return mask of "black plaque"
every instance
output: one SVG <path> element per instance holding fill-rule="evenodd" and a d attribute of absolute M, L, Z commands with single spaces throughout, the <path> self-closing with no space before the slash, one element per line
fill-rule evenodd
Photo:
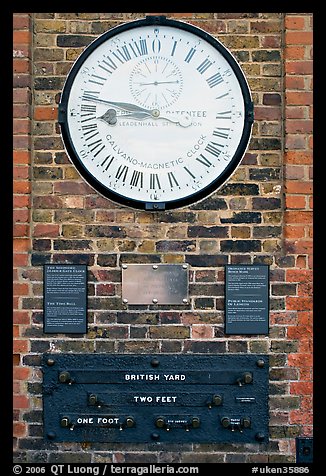
<path fill-rule="evenodd" d="M 44 267 L 44 333 L 87 333 L 87 269 L 86 265 L 72 265 L 64 264 L 60 265 L 46 264 Z"/>
<path fill-rule="evenodd" d="M 268 443 L 268 386 L 269 364 L 268 356 L 261 354 L 215 354 L 175 355 L 159 354 L 155 355 L 137 354 L 130 355 L 107 354 L 66 354 L 50 353 L 43 356 L 43 384 L 44 438 L 55 442 L 66 442 L 169 443 Z"/>
<path fill-rule="evenodd" d="M 269 266 L 265 265 L 226 265 L 225 310 L 225 334 L 268 334 L 269 330 Z"/>

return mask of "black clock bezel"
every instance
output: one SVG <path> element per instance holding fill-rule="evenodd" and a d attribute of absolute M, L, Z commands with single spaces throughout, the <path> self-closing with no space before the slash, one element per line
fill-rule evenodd
<path fill-rule="evenodd" d="M 168 19 L 164 16 L 147 16 L 146 18 L 119 25 L 106 32 L 90 43 L 76 60 L 67 76 L 62 92 L 59 105 L 58 120 L 61 130 L 61 134 L 65 148 L 70 159 L 84 180 L 103 196 L 115 202 L 132 208 L 152 211 L 174 209 L 196 204 L 216 191 L 227 181 L 240 163 L 247 149 L 250 140 L 253 121 L 254 121 L 253 104 L 249 87 L 243 72 L 241 68 L 229 50 L 218 40 L 203 30 L 190 24 L 175 20 Z M 203 39 L 213 46 L 228 62 L 238 80 L 243 97 L 245 110 L 244 125 L 242 135 L 237 149 L 229 163 L 218 177 L 208 185 L 190 195 L 182 198 L 163 202 L 142 201 L 130 198 L 108 188 L 91 174 L 80 159 L 71 139 L 67 117 L 67 109 L 70 92 L 75 78 L 86 59 L 99 45 L 124 31 L 150 25 L 168 26 L 187 31 Z"/>

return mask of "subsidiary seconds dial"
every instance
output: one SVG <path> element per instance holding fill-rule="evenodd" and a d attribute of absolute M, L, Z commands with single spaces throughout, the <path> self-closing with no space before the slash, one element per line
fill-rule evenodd
<path fill-rule="evenodd" d="M 59 105 L 59 120 L 62 136 L 68 155 L 84 179 L 97 191 L 108 198 L 130 207 L 151 210 L 176 208 L 192 204 L 206 197 L 221 186 L 229 178 L 241 161 L 249 142 L 253 120 L 253 108 L 250 91 L 242 70 L 230 52 L 217 40 L 202 30 L 188 24 L 158 16 L 150 16 L 143 19 L 117 26 L 101 36 L 85 49 L 72 68 L 66 80 Z"/>
<path fill-rule="evenodd" d="M 137 103 L 145 107 L 159 108 L 163 109 L 173 104 L 180 96 L 182 89 L 183 82 L 180 70 L 176 64 L 169 58 L 157 55 L 145 58 L 138 62 L 131 73 L 129 82 L 132 95 Z"/>

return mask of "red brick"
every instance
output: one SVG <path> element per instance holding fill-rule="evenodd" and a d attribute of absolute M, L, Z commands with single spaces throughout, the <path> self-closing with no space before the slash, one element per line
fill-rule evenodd
<path fill-rule="evenodd" d="M 310 238 L 309 240 L 298 240 L 294 243 L 293 248 L 294 253 L 299 254 L 305 254 L 312 255 L 313 247 L 313 242 Z"/>
<path fill-rule="evenodd" d="M 292 151 L 290 150 L 285 153 L 285 162 L 295 164 L 312 164 L 313 158 L 312 152 L 308 151 Z"/>
<path fill-rule="evenodd" d="M 26 254 L 19 253 L 15 253 L 13 257 L 13 265 L 19 267 L 25 267 L 28 265 L 29 261 L 29 256 L 25 253 Z"/>
<path fill-rule="evenodd" d="M 303 179 L 305 176 L 306 167 L 299 165 L 286 165 L 284 169 L 285 177 L 285 178 L 289 180 L 298 179 Z"/>
<path fill-rule="evenodd" d="M 285 59 L 304 59 L 305 55 L 305 47 L 303 46 L 288 46 L 285 48 L 284 55 Z"/>
<path fill-rule="evenodd" d="M 15 180 L 13 183 L 13 192 L 16 194 L 26 194 L 30 193 L 31 189 L 31 183 L 28 181 L 27 180 L 23 181 L 19 181 Z"/>
<path fill-rule="evenodd" d="M 30 110 L 31 108 L 29 104 L 14 104 L 13 107 L 13 117 L 16 118 L 21 118 L 30 117 Z M 21 89 L 24 90 L 24 88 Z"/>
<path fill-rule="evenodd" d="M 115 285 L 112 283 L 108 284 L 98 284 L 96 287 L 96 295 L 106 295 L 110 296 L 115 295 Z"/>
<path fill-rule="evenodd" d="M 13 205 L 15 209 L 24 208 L 28 207 L 30 204 L 30 200 L 31 200 L 29 195 L 14 195 L 13 200 Z M 17 191 L 16 193 L 18 193 Z"/>
<path fill-rule="evenodd" d="M 27 14 L 15 14 L 13 17 L 13 29 L 15 30 L 19 30 L 28 29 L 30 26 L 30 16 Z"/>
<path fill-rule="evenodd" d="M 27 283 L 14 283 L 13 286 L 13 295 L 16 296 L 23 296 L 28 295 L 29 291 L 29 288 Z"/>
<path fill-rule="evenodd" d="M 266 35 L 261 38 L 261 46 L 264 48 L 279 48 L 281 43 L 281 39 L 276 35 Z"/>
<path fill-rule="evenodd" d="M 299 134 L 294 135 L 294 134 L 291 135 L 287 134 L 285 140 L 285 145 L 286 149 L 306 149 L 307 147 L 307 139 L 305 135 L 297 135 Z"/>
<path fill-rule="evenodd" d="M 308 310 L 313 308 L 313 301 L 312 297 L 297 297 L 287 296 L 286 299 L 286 309 L 289 310 Z"/>
<path fill-rule="evenodd" d="M 304 381 L 311 381 L 313 378 L 313 367 L 300 367 L 299 370 L 299 380 Z M 301 398 L 311 398 L 311 396 L 309 395 Z"/>
<path fill-rule="evenodd" d="M 285 18 L 285 28 L 288 30 L 303 30 L 305 25 L 305 17 L 301 16 L 294 16 L 286 15 Z"/>
<path fill-rule="evenodd" d="M 24 209 L 22 210 L 14 210 L 13 215 L 14 224 L 15 223 L 26 223 L 29 221 L 30 215 L 29 210 Z"/>
<path fill-rule="evenodd" d="M 26 104 L 26 103 L 30 104 L 31 102 L 31 93 L 29 88 L 16 88 L 14 89 L 13 90 L 13 102 L 14 104 L 19 103 Z"/>
<path fill-rule="evenodd" d="M 15 45 L 14 43 L 13 56 L 15 58 L 30 58 L 31 48 L 29 45 L 25 44 L 20 44 L 16 43 Z"/>
<path fill-rule="evenodd" d="M 255 119 L 258 120 L 277 120 L 281 119 L 281 111 L 280 107 L 272 106 L 256 106 L 255 109 Z"/>
<path fill-rule="evenodd" d="M 287 45 L 311 45 L 313 42 L 313 36 L 312 32 L 302 31 L 304 32 L 290 31 L 286 31 L 285 34 L 285 41 Z"/>
<path fill-rule="evenodd" d="M 13 178 L 16 179 L 25 179 L 25 180 L 29 178 L 29 167 L 25 166 L 18 166 L 13 168 Z"/>
<path fill-rule="evenodd" d="M 13 338 L 19 338 L 20 336 L 20 326 L 18 325 L 13 325 Z"/>
<path fill-rule="evenodd" d="M 14 422 L 13 425 L 13 436 L 18 438 L 26 436 L 27 431 L 27 427 L 26 423 L 20 422 Z"/>
<path fill-rule="evenodd" d="M 286 223 L 299 224 L 308 224 L 313 222 L 313 216 L 311 211 L 286 211 L 285 214 L 285 221 Z"/>
<path fill-rule="evenodd" d="M 24 135 L 14 135 L 13 138 L 13 147 L 16 149 L 21 149 L 30 150 L 31 148 L 31 140 L 30 136 Z"/>
<path fill-rule="evenodd" d="M 311 197 L 313 196 L 309 197 L 309 208 L 312 209 L 313 209 L 313 197 Z"/>
<path fill-rule="evenodd" d="M 19 353 L 24 353 L 28 352 L 29 345 L 28 340 L 19 340 L 15 339 L 13 342 L 13 346 L 14 352 Z"/>
<path fill-rule="evenodd" d="M 213 326 L 205 325 L 193 325 L 192 328 L 192 338 L 195 339 L 210 339 L 214 337 L 214 331 Z"/>
<path fill-rule="evenodd" d="M 14 367 L 13 370 L 13 379 L 18 380 L 26 380 L 30 377 L 31 373 L 31 369 L 26 367 Z"/>
<path fill-rule="evenodd" d="M 29 226 L 25 224 L 20 224 L 22 223 L 14 225 L 13 230 L 13 236 L 16 237 L 25 237 L 29 236 Z"/>
<path fill-rule="evenodd" d="M 34 227 L 33 236 L 38 237 L 58 237 L 59 235 L 59 225 L 57 224 L 36 224 Z"/>
<path fill-rule="evenodd" d="M 313 98 L 313 94 L 314 93 L 305 91 L 306 92 L 295 92 L 290 91 L 286 92 L 286 103 L 289 105 L 293 104 L 294 105 L 307 105 L 312 104 Z"/>
<path fill-rule="evenodd" d="M 28 30 L 14 30 L 13 33 L 13 42 L 14 46 L 18 44 L 24 44 L 29 45 L 31 41 L 31 32 Z"/>
<path fill-rule="evenodd" d="M 23 88 L 30 87 L 32 86 L 32 82 L 31 75 L 22 73 L 20 74 L 15 74 L 13 77 L 13 86 L 14 88 L 18 88 L 22 87 Z"/>
<path fill-rule="evenodd" d="M 13 72 L 16 73 L 29 73 L 31 70 L 31 62 L 27 59 L 21 59 L 15 58 L 13 61 Z"/>
<path fill-rule="evenodd" d="M 310 181 L 290 180 L 287 180 L 285 181 L 284 190 L 289 194 L 312 194 L 312 182 Z"/>
<path fill-rule="evenodd" d="M 301 341 L 303 340 L 307 340 L 310 338 L 312 338 L 313 330 L 311 326 L 289 326 L 287 330 L 287 337 L 292 340 L 297 339 Z"/>
<path fill-rule="evenodd" d="M 25 165 L 29 164 L 30 158 L 30 154 L 28 151 L 20 150 L 17 150 L 13 151 L 13 157 L 14 165 Z"/>
<path fill-rule="evenodd" d="M 284 237 L 289 239 L 293 239 L 304 238 L 305 236 L 305 227 L 303 226 L 293 226 L 287 225 L 284 230 Z"/>
<path fill-rule="evenodd" d="M 27 134 L 30 132 L 31 126 L 29 119 L 17 119 L 15 118 L 13 122 L 13 133 L 16 134 Z"/>
<path fill-rule="evenodd" d="M 308 148 L 312 150 L 313 148 L 313 137 L 311 134 L 308 139 Z M 313 170 L 311 167 L 311 178 L 313 177 L 312 172 L 313 174 Z"/>
<path fill-rule="evenodd" d="M 30 250 L 30 240 L 26 238 L 14 238 L 13 243 L 13 247 L 14 251 L 16 251 L 20 252 L 24 251 L 26 252 Z"/>
<path fill-rule="evenodd" d="M 313 391 L 313 386 L 312 382 L 290 382 L 290 392 L 291 394 L 302 395 L 311 395 Z"/>
<path fill-rule="evenodd" d="M 23 324 L 27 325 L 30 324 L 30 319 L 28 311 L 15 310 L 13 313 L 13 320 L 14 324 Z"/>
<path fill-rule="evenodd" d="M 312 133 L 313 129 L 313 121 L 311 120 L 288 120 L 285 127 L 286 133 Z"/>
<path fill-rule="evenodd" d="M 58 112 L 57 108 L 54 107 L 38 106 L 36 108 L 35 106 L 34 114 L 35 120 L 56 120 L 57 118 Z"/>
<path fill-rule="evenodd" d="M 301 90 L 307 89 L 306 88 L 305 78 L 304 76 L 286 75 L 285 78 L 285 85 L 286 89 Z M 304 108 L 300 108 L 301 111 L 304 111 Z"/>
<path fill-rule="evenodd" d="M 272 20 L 253 20 L 250 22 L 251 32 L 265 33 L 269 33 L 273 32 L 274 33 L 278 33 L 280 28 L 280 25 L 278 21 Z"/>
<path fill-rule="evenodd" d="M 296 410 L 290 411 L 289 420 L 290 424 L 304 424 L 302 425 L 309 424 L 313 424 L 313 416 L 312 412 L 308 413 L 309 412 L 304 412 L 303 413 L 301 409 L 300 410 Z"/>
<path fill-rule="evenodd" d="M 288 60 L 285 64 L 285 73 L 288 74 L 310 75 L 313 73 L 313 61 L 311 60 L 307 60 L 305 61 L 295 61 L 289 62 Z"/>
<path fill-rule="evenodd" d="M 289 366 L 300 367 L 305 367 L 312 368 L 313 364 L 313 357 L 311 353 L 304 354 L 300 354 L 296 353 L 297 354 L 289 354 L 288 357 L 288 364 Z"/>
<path fill-rule="evenodd" d="M 285 120 L 290 119 L 306 119 L 307 115 L 306 108 L 307 110 L 307 107 L 299 106 L 287 106 L 285 110 Z"/>
<path fill-rule="evenodd" d="M 309 339 L 305 339 L 303 338 L 298 341 L 298 352 L 302 352 L 305 353 L 309 352 L 313 352 L 313 341 L 312 337 Z M 310 376 L 307 378 L 310 379 Z M 302 379 L 304 378 L 302 377 L 301 377 Z"/>
<path fill-rule="evenodd" d="M 13 408 L 16 409 L 20 409 L 18 408 L 24 409 L 29 408 L 29 402 L 28 398 L 24 395 L 14 395 L 13 398 Z"/>
<path fill-rule="evenodd" d="M 305 209 L 306 207 L 306 197 L 304 196 L 300 196 L 296 195 L 292 196 L 287 195 L 285 199 L 285 207 L 288 209 Z"/>

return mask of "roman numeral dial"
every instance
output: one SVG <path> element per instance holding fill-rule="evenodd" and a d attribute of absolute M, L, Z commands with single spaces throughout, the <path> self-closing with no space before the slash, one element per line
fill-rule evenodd
<path fill-rule="evenodd" d="M 59 122 L 65 147 L 71 160 L 85 180 L 103 196 L 118 203 L 145 210 L 170 209 L 192 204 L 214 192 L 228 179 L 240 162 L 249 142 L 253 118 L 251 95 L 243 72 L 231 53 L 217 40 L 195 26 L 158 16 L 149 17 L 109 29 L 84 50 L 71 69 L 62 92 L 59 108 Z"/>

